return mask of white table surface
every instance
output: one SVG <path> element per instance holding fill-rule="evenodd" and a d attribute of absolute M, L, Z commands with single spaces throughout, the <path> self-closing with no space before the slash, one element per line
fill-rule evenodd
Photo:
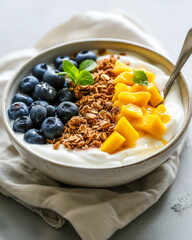
<path fill-rule="evenodd" d="M 52 27 L 63 22 L 76 13 L 88 10 L 97 10 L 106 11 L 123 9 L 128 14 L 138 20 L 152 35 L 158 39 L 167 51 L 173 60 L 177 59 L 180 50 L 187 31 L 192 25 L 192 1 L 188 0 L 158 0 L 154 1 L 150 0 L 141 1 L 137 0 L 113 0 L 109 1 L 101 0 L 94 2 L 90 0 L 72 0 L 68 1 L 64 0 L 48 0 L 44 1 L 36 0 L 31 1 L 23 0 L 0 0 L 0 57 L 14 50 L 31 46 Z M 158 202 L 124 228 L 116 232 L 111 238 L 113 240 L 120 239 L 125 240 L 192 240 L 192 134 L 191 136 L 192 128 L 190 124 L 187 142 L 181 154 L 181 158 L 179 170 L 176 179 L 169 189 L 165 192 Z M 56 230 L 47 225 L 40 217 L 26 208 L 11 199 L 0 194 L 0 240 L 55 240 L 68 239 L 73 240 L 80 239 L 72 227 L 68 222 L 61 230 Z M 192 60 L 190 59 L 184 68 L 183 72 L 192 86 Z"/>

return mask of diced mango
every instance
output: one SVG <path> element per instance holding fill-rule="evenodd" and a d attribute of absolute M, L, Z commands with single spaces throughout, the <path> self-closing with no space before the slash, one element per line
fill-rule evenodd
<path fill-rule="evenodd" d="M 154 107 L 155 107 L 160 104 L 164 100 L 157 89 L 153 83 L 150 83 L 149 88 L 149 92 L 151 93 L 151 97 L 149 101 L 150 104 Z"/>
<path fill-rule="evenodd" d="M 130 103 L 129 104 L 125 106 L 123 105 L 121 109 L 121 112 L 128 120 L 132 118 L 143 118 L 143 114 L 142 109 L 138 106 L 134 104 Z"/>
<path fill-rule="evenodd" d="M 118 97 L 117 97 L 120 92 L 124 91 L 128 91 L 129 92 L 131 87 L 126 85 L 123 83 L 117 83 L 115 87 L 115 93 L 113 97 L 112 102 L 116 101 L 117 99 L 118 101 Z"/>
<path fill-rule="evenodd" d="M 128 105 L 126 104 L 132 103 L 141 107 L 142 106 L 146 106 L 151 97 L 151 94 L 148 92 L 137 92 L 133 93 L 129 92 L 121 92 L 118 96 L 119 100 L 124 104 L 122 105 Z"/>
<path fill-rule="evenodd" d="M 159 92 L 153 83 L 152 82 L 148 85 L 150 86 L 145 86 L 138 84 L 134 84 L 136 85 L 132 86 L 130 92 L 138 92 L 142 91 L 149 92 L 151 95 L 151 99 L 150 97 L 149 103 L 154 107 L 155 107 L 162 102 L 163 102 L 163 99 Z"/>
<path fill-rule="evenodd" d="M 126 71 L 130 71 L 130 67 L 121 61 L 119 60 L 118 59 L 115 63 L 113 70 L 113 72 L 117 75 L 121 73 L 122 72 Z"/>
<path fill-rule="evenodd" d="M 149 105 L 147 105 L 146 108 L 147 112 L 151 114 L 155 113 L 156 109 L 153 107 Z"/>
<path fill-rule="evenodd" d="M 135 84 L 132 80 L 133 76 L 133 71 L 129 72 L 130 71 L 126 71 L 121 73 L 115 78 L 114 82 L 115 84 L 119 83 L 123 83 L 131 86 Z"/>
<path fill-rule="evenodd" d="M 125 117 L 122 117 L 118 122 L 115 128 L 115 130 L 119 133 L 125 138 L 126 138 L 126 140 L 123 144 L 123 146 L 130 147 L 134 147 L 135 143 L 139 136 L 139 134 L 133 127 Z"/>
<path fill-rule="evenodd" d="M 155 78 L 155 75 L 151 72 L 144 68 L 140 68 L 137 70 L 141 70 L 145 72 L 147 76 L 149 82 L 153 82 Z"/>
<path fill-rule="evenodd" d="M 101 151 L 106 152 L 111 154 L 118 150 L 123 144 L 126 140 L 126 138 L 124 137 L 116 131 L 114 131 L 104 142 L 100 149 Z"/>
<path fill-rule="evenodd" d="M 155 114 L 157 114 L 161 119 L 163 123 L 168 123 L 171 119 L 171 115 L 170 117 L 167 113 L 166 115 L 166 109 L 164 105 L 162 104 L 158 106 L 155 110 Z"/>
<path fill-rule="evenodd" d="M 113 105 L 114 106 L 116 106 L 120 108 L 121 109 L 123 105 L 123 104 L 120 100 L 116 100 Z"/>
<path fill-rule="evenodd" d="M 149 92 L 149 88 L 150 87 L 146 86 L 140 84 L 136 84 L 131 87 L 130 92 L 138 92 L 142 91 Z"/>
<path fill-rule="evenodd" d="M 160 139 L 162 136 L 166 131 L 166 129 L 164 125 L 159 116 L 158 116 L 154 114 L 148 114 L 144 116 L 142 120 L 137 120 L 139 119 L 133 120 L 130 122 L 137 131 L 142 131 L 151 135 L 158 139 Z"/>

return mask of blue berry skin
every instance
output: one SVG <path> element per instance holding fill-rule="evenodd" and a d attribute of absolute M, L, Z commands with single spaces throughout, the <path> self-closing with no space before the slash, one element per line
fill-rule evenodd
<path fill-rule="evenodd" d="M 45 107 L 49 105 L 49 103 L 45 101 L 41 100 L 37 100 L 39 101 L 35 101 L 30 105 L 29 109 L 33 109 L 31 108 L 36 105 L 40 105 Z"/>
<path fill-rule="evenodd" d="M 41 126 L 41 131 L 43 135 L 46 139 L 54 139 L 60 137 L 61 137 L 62 134 L 64 130 L 64 126 L 62 122 L 59 118 L 55 117 L 50 117 L 46 118 L 43 122 Z"/>
<path fill-rule="evenodd" d="M 70 83 L 70 80 L 65 78 L 65 82 L 64 83 L 63 88 L 69 88 L 70 86 L 69 81 Z"/>
<path fill-rule="evenodd" d="M 79 64 L 85 60 L 87 59 L 91 59 L 95 61 L 97 58 L 96 54 L 94 52 L 90 51 L 81 51 L 76 55 L 75 60 L 78 64 Z"/>
<path fill-rule="evenodd" d="M 72 91 L 68 88 L 63 88 L 58 91 L 58 94 L 57 98 L 59 102 L 69 101 L 73 101 L 74 99 L 74 95 L 73 91 Z"/>
<path fill-rule="evenodd" d="M 33 98 L 30 97 L 21 93 L 17 93 L 17 95 L 16 93 L 12 100 L 12 103 L 18 102 L 22 102 L 26 104 L 28 106 L 32 104 L 33 102 Z"/>
<path fill-rule="evenodd" d="M 15 132 L 19 132 L 24 133 L 29 129 L 33 127 L 33 125 L 32 121 L 29 116 L 22 116 L 18 118 L 14 121 L 13 125 L 13 129 Z"/>
<path fill-rule="evenodd" d="M 40 64 L 35 65 L 32 71 L 33 75 L 37 78 L 38 78 L 39 81 L 42 81 L 44 73 L 48 70 L 52 69 L 51 68 L 48 64 L 42 63 L 38 63 Z"/>
<path fill-rule="evenodd" d="M 56 68 L 60 68 L 59 67 L 62 63 L 64 60 L 70 60 L 70 57 L 66 55 L 61 55 L 63 56 L 58 56 L 54 61 L 54 65 Z"/>
<path fill-rule="evenodd" d="M 72 102 L 66 101 L 61 103 L 57 106 L 56 110 L 57 114 L 57 115 L 62 121 L 64 124 L 68 122 L 66 121 L 69 121 L 73 116 L 77 116 L 79 114 L 79 110 L 78 106 L 74 103 Z"/>
<path fill-rule="evenodd" d="M 8 110 L 8 114 L 10 118 L 14 120 L 18 118 L 18 117 L 25 116 L 29 115 L 29 111 L 27 105 L 25 103 L 21 102 L 16 102 L 12 104 Z"/>
<path fill-rule="evenodd" d="M 48 70 L 44 73 L 43 77 L 43 81 L 49 83 L 49 84 L 57 89 L 60 89 L 63 85 L 65 81 L 65 80 L 64 76 L 63 76 L 56 74 L 60 71 L 56 70 Z"/>
<path fill-rule="evenodd" d="M 40 126 L 42 122 L 43 122 L 47 115 L 47 111 L 46 107 L 40 105 L 36 105 L 34 106 L 33 106 L 30 112 L 30 115 L 32 122 L 35 124 L 33 125 Z"/>
<path fill-rule="evenodd" d="M 78 68 L 78 66 L 79 66 L 77 62 L 73 60 L 67 60 L 70 62 L 74 65 L 76 65 L 74 66 Z M 61 73 L 62 72 L 64 71 L 63 68 L 63 64 L 61 63 L 58 69 Z"/>
<path fill-rule="evenodd" d="M 46 107 L 47 111 L 47 117 L 55 116 L 56 112 L 56 108 L 55 107 L 51 105 L 47 105 Z"/>
<path fill-rule="evenodd" d="M 44 136 L 42 136 L 40 131 L 36 129 L 35 130 L 34 128 L 29 130 L 25 133 L 24 138 L 24 140 L 29 143 L 34 144 L 45 144 L 46 142 L 46 138 L 45 140 Z"/>
<path fill-rule="evenodd" d="M 49 84 L 50 83 L 44 82 L 40 82 L 40 83 L 36 85 L 33 93 L 33 96 L 35 100 L 43 100 L 48 102 L 49 103 L 54 103 L 56 99 L 57 95 L 57 93 L 56 89 Z"/>
<path fill-rule="evenodd" d="M 19 85 L 19 90 L 21 93 L 30 94 L 32 93 L 35 87 L 39 82 L 39 81 L 36 77 L 32 76 L 28 76 L 23 79 L 21 81 Z"/>

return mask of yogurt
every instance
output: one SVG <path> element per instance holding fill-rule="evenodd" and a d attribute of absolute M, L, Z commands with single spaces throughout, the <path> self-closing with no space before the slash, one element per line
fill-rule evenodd
<path fill-rule="evenodd" d="M 52 161 L 61 162 L 67 165 L 86 168 L 102 168 L 122 166 L 128 164 L 139 161 L 143 158 L 148 156 L 152 154 L 162 148 L 168 142 L 174 137 L 181 127 L 184 116 L 183 106 L 182 105 L 180 91 L 178 82 L 175 82 L 173 85 L 166 98 L 164 104 L 166 108 L 167 112 L 172 118 L 166 125 L 167 132 L 162 136 L 163 141 L 155 139 L 152 136 L 146 135 L 138 139 L 134 148 L 128 148 L 114 154 L 110 154 L 103 152 L 99 149 L 77 150 L 70 150 L 62 147 L 62 144 L 58 150 L 54 150 L 52 144 L 41 145 L 33 144 L 29 144 L 23 140 L 23 134 L 16 133 L 17 136 L 28 148 L 42 156 L 47 158 Z M 132 55 L 126 56 L 120 56 L 120 60 L 126 63 L 129 62 L 131 67 L 136 68 L 142 67 L 147 69 L 155 74 L 155 78 L 154 82 L 156 86 L 161 93 L 169 77 L 160 67 L 153 65 L 142 59 Z M 105 54 L 105 56 L 99 57 L 98 60 L 105 58 L 110 56 Z"/>

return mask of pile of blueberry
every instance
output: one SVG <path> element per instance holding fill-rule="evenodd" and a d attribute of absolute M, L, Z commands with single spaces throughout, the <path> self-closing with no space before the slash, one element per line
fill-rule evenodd
<path fill-rule="evenodd" d="M 28 76 L 21 80 L 19 86 L 19 92 L 13 97 L 11 106 L 9 107 L 8 112 L 9 117 L 13 120 L 13 131 L 24 133 L 24 140 L 29 143 L 40 144 L 45 144 L 47 139 L 54 139 L 60 137 L 62 134 L 64 129 L 64 125 L 74 116 L 79 114 L 78 106 L 74 103 L 76 100 L 73 93 L 69 88 L 69 80 L 63 76 L 56 74 L 60 71 L 63 71 L 62 66 L 62 62 L 67 59 L 77 67 L 78 67 L 81 62 L 87 59 L 97 60 L 94 52 L 90 51 L 81 51 L 76 56 L 74 61 L 68 56 L 58 56 L 54 61 L 55 69 L 45 63 L 40 63 L 35 66 L 32 71 L 32 76 Z"/>

